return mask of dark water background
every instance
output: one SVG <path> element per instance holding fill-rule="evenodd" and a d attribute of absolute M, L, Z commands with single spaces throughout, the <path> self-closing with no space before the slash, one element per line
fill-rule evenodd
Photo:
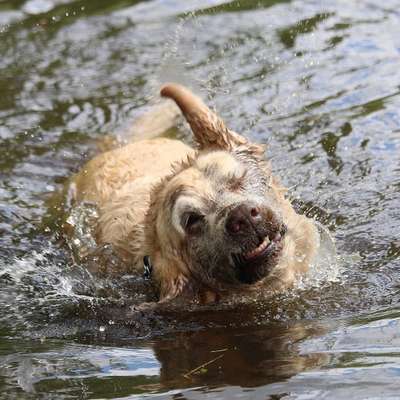
<path fill-rule="evenodd" d="M 106 398 L 227 399 L 396 399 L 400 398 L 400 5 L 399 1 L 276 1 L 168 0 L 142 1 L 0 0 L 0 399 Z M 59 241 L 55 195 L 69 176 L 96 152 L 96 141 L 108 133 L 122 131 L 152 97 L 163 80 L 178 80 L 197 89 L 234 129 L 257 141 L 268 142 L 274 168 L 304 212 L 321 220 L 335 236 L 340 261 L 338 270 L 321 271 L 293 292 L 264 303 L 231 310 L 212 310 L 154 318 L 147 314 L 131 319 L 122 311 L 131 294 L 129 278 L 118 281 L 97 280 L 73 262 L 70 251 Z"/>

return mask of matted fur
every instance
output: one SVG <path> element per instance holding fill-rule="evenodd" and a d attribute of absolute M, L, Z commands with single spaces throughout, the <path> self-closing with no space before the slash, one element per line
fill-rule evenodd
<path fill-rule="evenodd" d="M 131 143 L 121 148 L 101 154 L 87 163 L 73 179 L 72 184 L 75 201 L 95 203 L 100 214 L 96 226 L 96 240 L 99 245 L 111 244 L 126 266 L 122 273 L 134 270 L 141 271 L 143 256 L 149 255 L 154 266 L 154 280 L 159 288 L 159 297 L 162 302 L 179 296 L 202 302 L 211 302 L 235 291 L 264 291 L 272 294 L 291 285 L 299 275 L 307 270 L 314 257 L 319 239 L 316 227 L 310 219 L 296 213 L 285 195 L 286 191 L 272 175 L 269 165 L 263 158 L 264 149 L 261 145 L 250 143 L 243 137 L 227 128 L 222 120 L 207 108 L 202 101 L 180 85 L 168 84 L 160 91 L 163 96 L 173 98 L 191 127 L 198 146 L 196 150 L 176 140 L 158 138 Z M 258 246 L 261 235 L 270 237 L 286 232 L 276 251 L 252 271 L 239 271 L 232 259 L 236 253 L 245 254 Z M 240 238 L 226 227 L 239 207 L 256 209 L 257 221 L 248 224 L 249 237 Z M 186 224 L 189 214 L 196 216 L 193 232 Z M 237 276 L 255 274 L 241 281 Z"/>

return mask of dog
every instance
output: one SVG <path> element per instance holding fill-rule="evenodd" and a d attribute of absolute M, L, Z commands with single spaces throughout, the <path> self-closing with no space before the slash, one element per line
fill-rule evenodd
<path fill-rule="evenodd" d="M 264 146 L 250 142 L 244 137 L 229 129 L 222 120 L 188 89 L 175 83 L 169 83 L 162 87 L 160 96 L 174 100 L 191 128 L 198 148 L 192 148 L 180 141 L 162 137 L 140 140 L 101 154 L 90 161 L 72 178 L 71 191 L 75 204 L 94 203 L 98 213 L 94 229 L 97 246 L 110 244 L 124 266 L 118 273 L 139 273 L 143 268 L 143 259 L 150 261 L 153 269 L 151 278 L 157 288 L 159 303 L 178 298 L 205 304 L 217 302 L 226 295 L 234 293 L 261 292 L 272 295 L 293 285 L 297 278 L 306 272 L 315 257 L 319 241 L 318 230 L 313 220 L 297 213 L 286 196 L 286 190 L 272 174 L 270 164 L 264 157 Z M 112 266 L 107 266 L 109 274 L 114 272 Z"/>

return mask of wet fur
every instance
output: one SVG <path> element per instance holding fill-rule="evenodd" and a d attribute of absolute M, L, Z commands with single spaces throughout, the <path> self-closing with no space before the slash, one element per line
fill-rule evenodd
<path fill-rule="evenodd" d="M 192 129 L 198 148 L 193 149 L 179 141 L 162 138 L 138 141 L 117 149 L 101 154 L 89 162 L 72 180 L 70 192 L 76 204 L 84 202 L 94 203 L 98 207 L 99 217 L 95 228 L 97 244 L 111 244 L 125 266 L 119 273 L 136 271 L 141 272 L 143 256 L 149 255 L 154 265 L 154 280 L 159 290 L 159 300 L 164 301 L 178 297 L 208 303 L 236 292 L 261 291 L 272 293 L 283 290 L 292 284 L 299 275 L 305 273 L 315 254 L 319 239 L 315 224 L 306 217 L 297 214 L 285 196 L 286 191 L 272 174 L 269 164 L 264 160 L 264 147 L 249 142 L 243 137 L 228 129 L 220 118 L 208 109 L 201 100 L 179 85 L 170 84 L 163 87 L 162 94 L 175 100 Z M 278 229 L 274 226 L 283 223 L 288 227 L 279 254 L 274 255 L 256 271 L 249 271 L 262 277 L 252 284 L 239 284 L 235 280 L 235 271 L 230 267 L 229 254 L 239 249 L 244 252 L 257 246 L 257 234 L 251 235 L 238 239 L 227 238 L 224 226 L 228 214 L 236 205 L 248 201 L 259 204 L 263 220 L 256 233 Z M 185 207 L 194 207 L 203 211 L 207 219 L 207 235 L 203 240 L 199 237 L 191 240 L 180 225 L 179 202 Z"/>

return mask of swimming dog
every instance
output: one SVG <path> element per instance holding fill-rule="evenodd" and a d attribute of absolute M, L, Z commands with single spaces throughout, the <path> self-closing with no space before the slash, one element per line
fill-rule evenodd
<path fill-rule="evenodd" d="M 87 163 L 72 180 L 73 198 L 76 203 L 94 203 L 98 211 L 95 227 L 95 237 L 98 245 L 110 244 L 125 267 L 120 273 L 139 271 L 143 268 L 143 257 L 153 264 L 153 277 L 161 302 L 180 297 L 207 303 L 216 301 L 226 293 L 249 291 L 261 291 L 272 294 L 283 290 L 293 284 L 298 276 L 306 272 L 315 255 L 318 244 L 318 232 L 313 220 L 298 214 L 285 196 L 286 190 L 272 173 L 269 162 L 265 159 L 263 145 L 249 142 L 246 138 L 228 128 L 219 116 L 208 108 L 201 99 L 181 85 L 172 83 L 162 86 L 161 95 L 175 102 L 191 128 L 197 147 L 193 148 L 180 141 L 161 137 L 137 141 L 99 155 Z"/>

